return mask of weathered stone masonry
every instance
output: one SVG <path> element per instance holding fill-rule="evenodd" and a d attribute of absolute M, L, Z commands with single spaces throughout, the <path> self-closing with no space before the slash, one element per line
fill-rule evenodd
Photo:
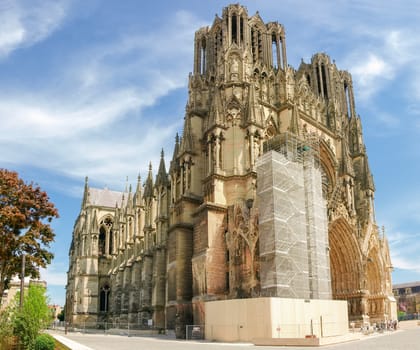
<path fill-rule="evenodd" d="M 66 310 L 67 320 L 73 324 L 104 322 L 146 324 L 152 318 L 154 327 L 174 329 L 181 338 L 184 334 L 186 324 L 202 324 L 204 320 L 204 303 L 209 300 L 265 296 L 283 296 L 301 290 L 304 297 L 348 300 L 350 320 L 383 320 L 390 314 L 391 266 L 387 240 L 376 224 L 374 212 L 374 185 L 362 134 L 361 119 L 356 113 L 351 74 L 338 68 L 325 53 L 315 54 L 309 63 L 302 62 L 297 70 L 287 64 L 285 29 L 277 22 L 264 23 L 259 14 L 249 16 L 245 7 L 232 5 L 223 9 L 222 17 L 216 16 L 212 25 L 197 30 L 194 41 L 194 65 L 188 84 L 189 94 L 182 137 L 177 135 L 170 167 L 166 170 L 163 151 L 156 178 L 151 168 L 144 184 L 139 180 L 135 189 L 128 188 L 123 192 L 92 188 L 86 183 L 81 210 L 74 227 L 68 275 Z M 278 201 L 276 219 L 286 223 L 271 231 L 259 221 L 259 213 L 268 208 L 257 191 L 263 177 L 258 178 L 258 164 L 268 152 L 266 145 L 282 139 L 295 140 L 304 147 L 316 144 L 315 165 L 310 169 L 292 162 L 292 166 L 302 170 L 305 218 L 305 223 L 296 220 L 295 235 L 308 240 L 298 244 L 309 253 L 293 261 L 284 255 L 284 245 L 293 246 L 292 234 L 284 239 L 289 223 Z M 312 260 L 308 271 L 302 267 L 298 280 L 282 268 L 283 264 L 301 264 Z M 269 258 L 279 263 L 268 265 L 267 235 L 272 235 L 277 245 L 277 255 Z M 277 281 L 269 287 L 269 274 Z M 286 165 L 278 174 L 291 170 Z M 279 202 L 285 198 L 273 192 Z M 296 246 L 296 255 L 303 251 Z"/>

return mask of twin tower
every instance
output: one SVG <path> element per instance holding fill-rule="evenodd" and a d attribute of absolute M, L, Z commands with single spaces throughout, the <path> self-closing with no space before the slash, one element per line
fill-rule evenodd
<path fill-rule="evenodd" d="M 194 67 L 188 83 L 189 93 L 181 138 L 177 135 L 168 172 L 163 153 L 155 178 L 151 167 L 144 183 L 139 179 L 136 189 L 128 188 L 123 192 L 92 188 L 86 183 L 81 211 L 75 223 L 71 247 L 66 300 L 66 319 L 73 324 L 95 325 L 102 322 L 128 323 L 176 330 L 178 336 L 183 337 L 186 324 L 203 324 L 205 319 L 205 303 L 209 301 L 269 296 L 290 298 L 347 300 L 350 320 L 383 320 L 392 313 L 391 265 L 387 240 L 376 224 L 374 212 L 374 184 L 363 139 L 360 116 L 356 115 L 351 75 L 338 69 L 326 54 L 315 54 L 309 63 L 302 62 L 297 70 L 287 64 L 285 28 L 277 22 L 264 23 L 259 14 L 249 16 L 245 7 L 236 4 L 224 8 L 222 16 L 216 16 L 212 25 L 198 30 L 194 40 Z"/>

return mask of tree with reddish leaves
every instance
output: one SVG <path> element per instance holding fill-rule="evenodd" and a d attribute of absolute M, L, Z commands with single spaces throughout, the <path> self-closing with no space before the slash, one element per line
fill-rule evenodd
<path fill-rule="evenodd" d="M 50 202 L 47 193 L 41 190 L 39 186 L 33 183 L 28 184 L 18 177 L 18 173 L 4 169 L 0 169 L 0 306 L 1 304 L 1 296 L 13 276 L 20 274 L 22 265 L 22 254 L 25 254 L 25 275 L 34 278 L 39 278 L 39 267 L 45 268 L 53 258 L 53 253 L 48 250 L 50 243 L 54 241 L 55 234 L 50 225 L 53 218 L 58 218 L 58 212 L 53 203 Z"/>

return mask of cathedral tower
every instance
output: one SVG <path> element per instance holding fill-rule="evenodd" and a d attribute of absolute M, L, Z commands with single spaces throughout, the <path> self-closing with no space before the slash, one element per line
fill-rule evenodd
<path fill-rule="evenodd" d="M 297 70 L 287 62 L 285 28 L 277 22 L 264 23 L 259 14 L 249 15 L 245 7 L 235 3 L 224 8 L 221 17 L 216 16 L 211 26 L 202 28 L 195 33 L 193 66 L 188 82 L 188 94 L 182 134 L 177 134 L 168 173 L 162 156 L 154 182 L 151 165 L 143 189 L 139 179 L 136 191 L 113 192 L 86 187 L 82 207 L 73 232 L 67 290 L 67 313 L 69 321 L 76 323 L 88 320 L 151 324 L 158 328 L 174 329 L 178 337 L 185 337 L 186 325 L 205 323 L 205 302 L 215 300 L 275 296 L 348 300 L 351 321 L 382 321 L 392 316 L 391 264 L 387 239 L 376 223 L 374 208 L 374 185 L 362 132 L 362 119 L 356 112 L 351 73 L 339 69 L 326 53 L 314 54 L 309 63 L 302 62 Z M 270 185 L 271 197 L 261 193 L 266 180 L 259 167 L 269 157 L 277 186 Z M 302 205 L 293 230 L 289 230 L 289 219 L 297 210 L 288 216 L 279 203 L 287 202 Z M 302 264 L 298 278 L 286 278 L 292 262 Z M 280 255 L 290 247 L 301 253 L 297 261 Z M 295 185 L 300 181 L 298 195 L 286 188 L 283 192 L 278 190 L 286 183 Z M 267 237 L 273 238 L 277 252 L 272 256 Z M 268 200 L 272 200 L 276 213 L 267 215 Z M 281 157 L 268 153 L 280 150 Z M 274 271 L 268 260 L 276 262 Z M 280 170 L 275 166 L 280 162 L 284 163 Z"/>

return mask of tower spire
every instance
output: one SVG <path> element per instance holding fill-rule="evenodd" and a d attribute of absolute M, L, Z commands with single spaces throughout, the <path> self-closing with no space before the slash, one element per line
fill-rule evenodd
<path fill-rule="evenodd" d="M 178 133 L 176 133 L 175 140 L 175 144 L 174 148 L 173 155 L 170 165 L 170 173 L 171 173 L 177 170 L 179 166 L 178 161 L 177 163 L 177 158 L 179 154 L 179 137 Z"/>
<path fill-rule="evenodd" d="M 158 186 L 163 186 L 167 185 L 167 176 L 164 158 L 164 151 L 162 147 L 161 156 L 158 172 L 155 185 Z"/>
<path fill-rule="evenodd" d="M 152 168 L 152 164 L 150 161 L 149 165 L 149 169 L 148 176 L 146 180 L 144 191 L 144 197 L 152 197 L 153 195 L 153 183 Z"/>
<path fill-rule="evenodd" d="M 84 208 L 89 204 L 90 204 L 89 184 L 88 183 L 88 176 L 86 176 L 85 179 L 84 192 L 82 204 L 82 208 Z"/>

